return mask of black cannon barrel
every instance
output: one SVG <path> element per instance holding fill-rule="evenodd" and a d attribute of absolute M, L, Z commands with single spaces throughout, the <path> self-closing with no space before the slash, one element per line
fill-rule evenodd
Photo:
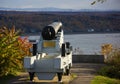
<path fill-rule="evenodd" d="M 44 40 L 50 40 L 54 39 L 58 31 L 62 25 L 62 23 L 60 22 L 55 22 L 43 28 L 42 32 L 42 36 Z"/>

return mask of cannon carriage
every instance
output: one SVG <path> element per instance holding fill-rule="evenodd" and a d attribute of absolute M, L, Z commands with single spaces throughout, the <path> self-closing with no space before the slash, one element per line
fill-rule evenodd
<path fill-rule="evenodd" d="M 52 80 L 56 75 L 56 73 L 58 77 L 58 81 L 62 81 L 62 75 L 64 74 L 69 75 L 71 66 L 72 66 L 72 47 L 69 42 L 64 42 L 64 36 L 63 31 L 61 27 L 62 27 L 62 23 L 60 22 L 53 22 L 53 23 L 43 28 L 41 35 L 41 36 L 40 40 L 36 43 L 33 43 L 33 56 L 28 56 L 24 57 L 24 67 L 27 71 L 28 72 L 29 72 L 31 82 L 33 80 L 34 76 L 34 74 L 36 74 L 39 80 Z"/>

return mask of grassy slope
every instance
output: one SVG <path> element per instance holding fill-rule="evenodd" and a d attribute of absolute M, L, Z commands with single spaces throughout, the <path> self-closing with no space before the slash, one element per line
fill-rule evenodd
<path fill-rule="evenodd" d="M 116 79 L 114 79 L 102 76 L 96 76 L 91 82 L 91 84 L 120 84 L 120 80 Z"/>

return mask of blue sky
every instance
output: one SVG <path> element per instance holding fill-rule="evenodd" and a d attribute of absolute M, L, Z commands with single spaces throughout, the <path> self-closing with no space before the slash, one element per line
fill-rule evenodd
<path fill-rule="evenodd" d="M 95 1 L 93 0 L 0 0 L 0 7 L 13 8 L 40 8 L 53 7 L 57 8 L 72 9 L 93 9 L 98 10 L 96 9 L 103 10 L 120 10 L 120 0 L 108 0 L 102 4 L 100 3 L 96 3 L 95 5 L 91 5 L 91 2 Z"/>

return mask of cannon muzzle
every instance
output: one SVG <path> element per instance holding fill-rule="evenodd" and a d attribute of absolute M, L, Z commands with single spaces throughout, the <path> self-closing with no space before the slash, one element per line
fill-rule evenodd
<path fill-rule="evenodd" d="M 42 36 L 44 40 L 51 40 L 55 38 L 56 36 L 56 35 L 61 28 L 62 24 L 61 22 L 55 22 L 43 28 L 42 32 Z"/>

